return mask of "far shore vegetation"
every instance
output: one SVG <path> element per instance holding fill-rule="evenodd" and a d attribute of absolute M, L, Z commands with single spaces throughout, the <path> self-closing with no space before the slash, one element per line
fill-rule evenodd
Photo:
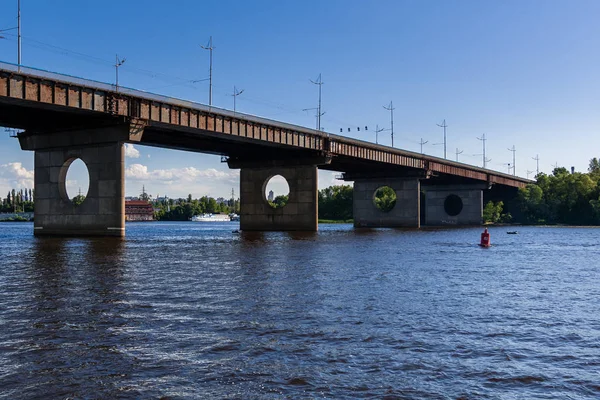
<path fill-rule="evenodd" d="M 535 178 L 535 182 L 519 189 L 516 199 L 505 199 L 512 204 L 509 211 L 503 201 L 489 201 L 485 203 L 483 213 L 483 222 L 487 224 L 571 225 L 582 226 L 600 226 L 600 162 L 596 157 L 589 161 L 588 173 L 570 172 L 564 167 L 556 167 L 551 174 L 539 173 Z M 149 201 L 154 208 L 154 220 L 173 221 L 188 221 L 192 216 L 207 213 L 221 213 L 228 214 L 239 213 L 240 199 L 227 199 L 204 196 L 199 199 L 193 199 L 191 193 L 187 198 L 173 199 L 164 197 L 153 200 L 147 193 L 142 193 L 138 199 Z M 353 188 L 349 185 L 336 185 L 318 191 L 318 218 L 320 223 L 351 223 L 353 219 Z M 17 190 L 13 189 L 0 201 L 0 212 L 13 214 L 34 212 L 34 191 L 30 189 Z M 385 212 L 392 210 L 396 203 L 396 195 L 391 188 L 381 187 L 374 195 L 373 201 L 375 206 Z M 268 203 L 274 208 L 285 207 L 288 201 L 288 195 L 279 195 Z M 85 196 L 79 195 L 72 200 L 75 205 L 80 204 L 85 200 Z M 22 221 L 28 218 L 16 215 L 4 221 Z"/>

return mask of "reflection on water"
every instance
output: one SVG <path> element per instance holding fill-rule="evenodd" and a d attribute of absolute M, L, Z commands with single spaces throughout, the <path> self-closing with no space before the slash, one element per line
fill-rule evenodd
<path fill-rule="evenodd" d="M 516 235 L 506 235 L 502 228 L 491 229 L 493 248 L 478 248 L 480 229 L 443 230 L 353 229 L 346 225 L 321 225 L 319 233 L 234 232 L 235 224 L 152 223 L 129 225 L 126 239 L 33 238 L 30 225 L 6 224 L 0 232 L 0 254 L 4 262 L 0 272 L 0 398 L 522 398 L 597 398 L 600 394 L 597 378 L 600 329 L 595 317 L 600 304 L 600 273 L 594 262 L 600 255 L 600 230 L 524 228 Z"/>
<path fill-rule="evenodd" d="M 122 304 L 126 294 L 123 290 L 124 244 L 123 240 L 97 239 L 35 238 L 32 245 L 31 263 L 25 267 L 29 289 L 10 294 L 20 297 L 19 315 L 15 317 L 22 321 L 21 329 L 8 328 L 19 342 L 20 353 L 11 355 L 12 363 L 21 366 L 8 372 L 4 377 L 13 389 L 11 396 L 35 397 L 40 395 L 57 398 L 86 394 L 72 389 L 90 382 L 98 382 L 93 394 L 111 397 L 118 396 L 123 379 L 132 369 L 133 361 L 118 351 L 120 346 L 127 346 L 129 336 L 120 334 L 118 330 L 127 324 Z M 24 376 L 30 377 L 27 381 L 23 381 Z"/>

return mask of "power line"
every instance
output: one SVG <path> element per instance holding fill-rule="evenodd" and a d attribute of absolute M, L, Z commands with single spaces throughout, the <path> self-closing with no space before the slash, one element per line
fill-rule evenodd
<path fill-rule="evenodd" d="M 527 179 L 529 179 L 529 175 L 534 172 L 536 171 L 531 171 L 527 170 L 526 172 L 527 176 Z"/>
<path fill-rule="evenodd" d="M 390 111 L 391 113 L 391 146 L 394 147 L 394 139 L 393 120 L 393 113 L 394 109 L 392 101 L 391 100 L 389 106 L 383 106 L 383 108 Z"/>
<path fill-rule="evenodd" d="M 209 69 L 209 106 L 213 105 L 212 104 L 212 70 L 213 58 L 212 54 L 214 48 L 212 40 L 212 36 L 210 36 L 209 41 L 207 46 L 204 46 L 200 45 L 200 47 L 206 50 L 209 50 L 210 54 Z"/>
<path fill-rule="evenodd" d="M 27 45 L 33 47 L 70 57 L 102 65 L 114 66 L 114 62 L 94 56 L 53 45 L 27 37 L 23 37 Z M 177 84 L 186 84 L 199 82 L 209 80 L 209 78 L 196 80 L 192 80 L 176 76 L 172 74 L 167 74 L 158 72 L 135 67 L 128 65 L 126 69 L 130 72 L 142 74 L 154 79 L 160 79 L 167 82 L 175 80 L 181 81 Z M 6 35 L 14 38 L 18 35 L 11 34 Z M 11 28 L 3 31 L 18 29 L 16 28 Z"/>
<path fill-rule="evenodd" d="M 444 138 L 444 143 L 443 141 L 444 147 L 444 159 L 446 159 L 446 129 L 447 127 L 445 119 L 444 119 L 442 124 L 435 124 L 438 126 L 443 128 Z"/>

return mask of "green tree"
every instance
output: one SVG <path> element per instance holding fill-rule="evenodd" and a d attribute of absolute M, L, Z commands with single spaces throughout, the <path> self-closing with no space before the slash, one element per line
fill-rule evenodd
<path fill-rule="evenodd" d="M 394 207 L 396 203 L 396 194 L 394 190 L 387 186 L 385 186 L 380 188 L 375 192 L 375 196 L 374 201 L 376 206 L 382 211 L 387 212 L 391 211 Z"/>
<path fill-rule="evenodd" d="M 78 206 L 82 204 L 85 200 L 86 197 L 82 195 L 78 195 L 74 197 L 73 197 L 72 201 L 73 205 Z"/>
<path fill-rule="evenodd" d="M 336 185 L 320 190 L 318 194 L 318 203 L 319 219 L 339 220 L 344 221 L 352 219 L 353 215 L 353 188 L 349 185 Z"/>
<path fill-rule="evenodd" d="M 600 173 L 600 161 L 595 157 L 590 160 L 588 169 L 589 173 L 595 174 Z"/>
<path fill-rule="evenodd" d="M 269 202 L 272 207 L 275 208 L 279 208 L 284 207 L 287 203 L 289 199 L 290 198 L 286 195 L 277 195 L 272 202 Z"/>
<path fill-rule="evenodd" d="M 509 213 L 503 213 L 504 205 L 503 201 L 499 201 L 494 204 L 494 201 L 489 201 L 485 206 L 483 212 L 483 218 L 484 222 L 488 223 L 509 222 L 511 221 L 512 217 Z"/>

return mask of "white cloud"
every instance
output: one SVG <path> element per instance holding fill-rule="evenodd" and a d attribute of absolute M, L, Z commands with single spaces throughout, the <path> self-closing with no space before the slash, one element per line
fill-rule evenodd
<path fill-rule="evenodd" d="M 125 157 L 134 158 L 138 158 L 140 157 L 140 153 L 133 145 L 133 144 L 126 143 L 125 146 Z"/>
<path fill-rule="evenodd" d="M 342 173 L 336 172 L 323 170 L 319 170 L 318 175 L 319 189 L 323 189 L 330 186 L 339 185 L 352 185 L 352 182 L 346 182 L 342 180 L 335 178 Z"/>
<path fill-rule="evenodd" d="M 4 164 L 0 165 L 0 188 L 4 191 L 12 189 L 29 188 L 34 188 L 34 170 L 28 170 L 23 166 L 21 162 L 14 162 L 12 163 Z"/>
<path fill-rule="evenodd" d="M 196 198 L 204 195 L 229 197 L 233 187 L 236 191 L 239 187 L 239 170 L 222 171 L 212 168 L 202 170 L 192 167 L 150 170 L 146 165 L 138 164 L 132 164 L 125 170 L 127 195 L 138 195 L 144 189 L 153 195 L 163 195 L 168 194 L 171 198 L 184 197 L 191 193 Z"/>
<path fill-rule="evenodd" d="M 142 181 L 144 180 L 159 181 L 168 184 L 176 182 L 196 182 L 205 179 L 233 182 L 239 179 L 239 170 L 226 171 L 222 171 L 212 168 L 201 170 L 191 167 L 164 169 L 158 169 L 149 171 L 147 166 L 140 164 L 132 164 L 126 169 L 125 174 L 126 178 Z"/>

